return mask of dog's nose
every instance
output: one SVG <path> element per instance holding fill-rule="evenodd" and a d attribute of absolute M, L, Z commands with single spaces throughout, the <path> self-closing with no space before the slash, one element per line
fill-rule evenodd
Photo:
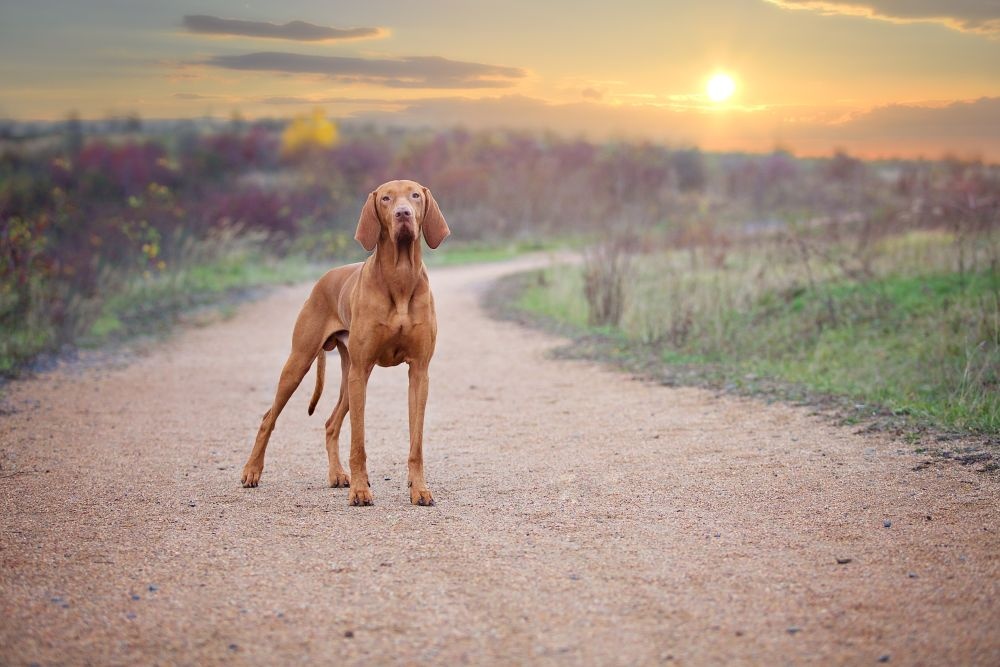
<path fill-rule="evenodd" d="M 402 221 L 406 221 L 412 218 L 413 213 L 411 209 L 407 208 L 400 208 L 395 210 L 395 219 Z"/>

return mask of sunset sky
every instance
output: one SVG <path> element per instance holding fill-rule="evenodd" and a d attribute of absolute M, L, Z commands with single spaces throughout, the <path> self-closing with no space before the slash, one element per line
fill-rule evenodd
<path fill-rule="evenodd" d="M 948 151 L 1000 161 L 1000 0 L 746 0 L 573 2 L 433 0 L 418 3 L 399 0 L 246 2 L 203 0 L 170 2 L 37 0 L 32 2 L 0 2 L 0 119 L 62 119 L 72 110 L 89 119 L 137 111 L 144 119 L 202 116 L 286 117 L 322 106 L 331 116 L 406 125 L 543 128 L 599 139 L 626 136 L 706 149 L 767 151 L 779 145 L 801 154 L 828 154 L 835 146 L 868 156 L 939 156 Z M 705 88 L 710 77 L 722 71 L 736 84 L 731 97 L 713 102 Z"/>

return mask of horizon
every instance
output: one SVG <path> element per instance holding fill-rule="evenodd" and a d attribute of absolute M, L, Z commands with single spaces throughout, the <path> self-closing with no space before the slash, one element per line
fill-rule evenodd
<path fill-rule="evenodd" d="M 695 151 L 707 156 L 718 157 L 733 156 L 762 157 L 783 154 L 797 160 L 829 160 L 841 154 L 869 163 L 942 163 L 952 161 L 967 164 L 981 164 L 988 167 L 1000 167 L 1000 157 L 988 158 L 977 152 L 963 153 L 947 149 L 938 154 L 922 154 L 908 155 L 855 153 L 837 144 L 824 152 L 799 152 L 788 146 L 778 145 L 758 150 L 733 148 L 707 149 L 701 146 L 642 136 L 618 136 L 592 137 L 577 133 L 567 133 L 551 128 L 539 128 L 493 125 L 476 128 L 461 124 L 447 125 L 395 125 L 390 122 L 353 118 L 338 118 L 327 115 L 342 130 L 371 128 L 385 132 L 441 133 L 454 132 L 497 132 L 524 133 L 530 136 L 553 135 L 566 142 L 581 141 L 597 145 L 614 145 L 621 144 L 657 146 L 673 152 Z M 300 118 L 308 118 L 312 113 L 305 112 L 295 115 L 248 118 L 236 115 L 143 118 L 134 114 L 114 115 L 86 118 L 67 114 L 64 118 L 50 119 L 17 119 L 0 117 L 0 124 L 44 125 L 56 130 L 63 127 L 72 119 L 85 125 L 106 123 L 122 125 L 137 117 L 141 126 L 136 130 L 116 129 L 107 133 L 112 135 L 136 133 L 156 136 L 158 131 L 149 127 L 155 124 L 208 123 L 220 128 L 238 121 L 252 127 L 256 123 L 277 123 L 286 125 Z M 84 131 L 84 136 L 100 136 L 105 133 Z"/>
<path fill-rule="evenodd" d="M 885 0 L 716 0 L 699 4 L 634 2 L 582 11 L 560 1 L 539 8 L 523 2 L 468 5 L 447 0 L 416 13 L 398 0 L 334 7 L 316 0 L 297 0 L 276 8 L 217 0 L 145 5 L 143 12 L 125 12 L 112 0 L 81 4 L 56 0 L 3 8 L 0 116 L 15 122 L 60 122 L 72 113 L 93 121 L 133 114 L 152 120 L 290 118 L 316 107 L 341 122 L 417 128 L 518 129 L 545 131 L 592 141 L 644 140 L 675 147 L 696 147 L 707 152 L 771 153 L 778 148 L 803 157 L 820 157 L 840 150 L 865 159 L 941 159 L 944 155 L 1000 162 L 1000 71 L 992 63 L 1000 62 L 1000 9 L 985 3 L 953 3 L 931 0 L 901 10 Z"/>

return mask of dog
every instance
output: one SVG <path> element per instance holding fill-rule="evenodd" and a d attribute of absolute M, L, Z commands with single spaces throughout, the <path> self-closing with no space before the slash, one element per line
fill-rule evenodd
<path fill-rule="evenodd" d="M 411 180 L 394 180 L 380 186 L 370 194 L 361 211 L 355 238 L 367 252 L 374 251 L 365 261 L 329 270 L 316 284 L 297 317 L 292 336 L 292 350 L 282 370 L 273 403 L 263 417 L 251 454 L 240 475 L 243 487 L 257 487 L 262 473 L 266 448 L 278 416 L 312 364 L 317 361 L 316 386 L 307 412 L 312 415 L 323 390 L 326 352 L 338 349 L 342 373 L 339 398 L 326 426 L 326 446 L 329 464 L 328 479 L 331 487 L 349 487 L 348 503 L 354 507 L 374 504 L 366 466 L 364 412 L 368 379 L 375 365 L 386 367 L 408 363 L 409 446 L 408 479 L 411 503 L 423 506 L 434 505 L 433 495 L 426 485 L 423 462 L 423 424 L 428 391 L 428 367 L 435 348 L 437 329 L 434 302 L 421 252 L 420 236 L 434 250 L 451 232 L 430 190 Z M 350 476 L 343 470 L 339 453 L 339 437 L 343 420 L 349 411 L 351 419 Z"/>

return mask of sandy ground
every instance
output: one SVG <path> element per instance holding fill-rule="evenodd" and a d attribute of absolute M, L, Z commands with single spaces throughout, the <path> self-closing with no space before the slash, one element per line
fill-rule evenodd
<path fill-rule="evenodd" d="M 920 459 L 901 444 L 834 426 L 798 408 L 651 385 L 591 364 L 545 358 L 558 339 L 486 318 L 476 303 L 488 281 L 522 263 L 431 270 L 441 330 L 431 375 L 425 449 L 435 508 L 413 507 L 407 500 L 406 368 L 375 369 L 368 399 L 368 452 L 375 507 L 347 507 L 347 489 L 327 489 L 323 423 L 336 398 L 336 371 L 314 418 L 306 416 L 312 373 L 277 423 L 260 488 L 242 489 L 238 477 L 288 349 L 291 325 L 309 287 L 284 288 L 220 323 L 186 330 L 120 367 L 71 365 L 9 386 L 0 423 L 0 664 L 78 664 L 347 663 L 516 664 L 1000 664 L 1000 484 L 954 463 L 913 471 Z"/>

